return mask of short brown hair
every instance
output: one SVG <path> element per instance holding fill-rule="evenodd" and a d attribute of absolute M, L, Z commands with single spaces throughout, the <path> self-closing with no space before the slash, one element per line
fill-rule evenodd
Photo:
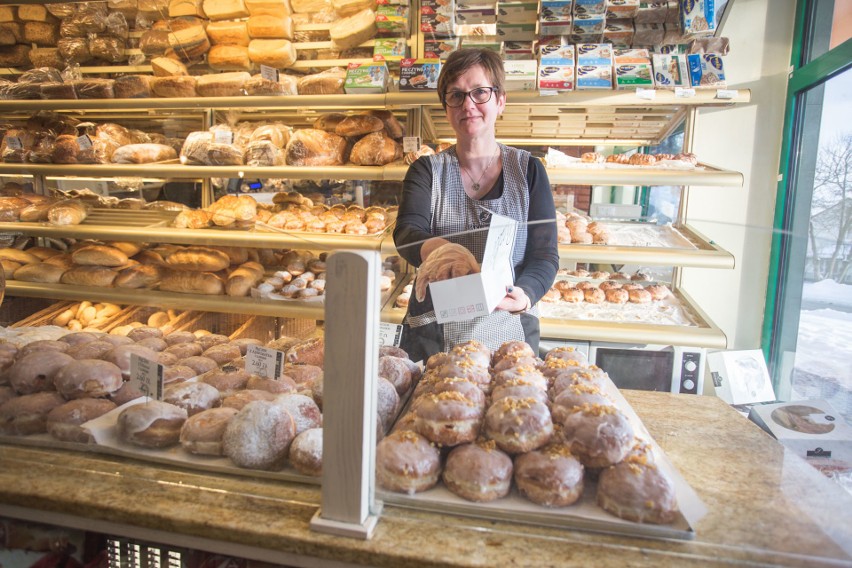
<path fill-rule="evenodd" d="M 467 48 L 452 52 L 442 66 L 437 85 L 438 93 L 443 106 L 446 107 L 445 98 L 449 85 L 456 81 L 467 70 L 477 65 L 482 67 L 498 93 L 503 91 L 505 80 L 505 73 L 502 58 L 495 52 L 488 49 Z"/>

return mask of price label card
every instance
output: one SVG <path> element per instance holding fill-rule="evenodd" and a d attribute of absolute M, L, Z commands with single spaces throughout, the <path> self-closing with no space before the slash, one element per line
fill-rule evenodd
<path fill-rule="evenodd" d="M 559 90 L 543 89 L 539 91 L 539 95 L 542 96 L 556 96 L 559 94 Z"/>
<path fill-rule="evenodd" d="M 92 148 L 92 143 L 91 138 L 86 134 L 77 137 L 78 146 L 80 150 L 88 150 Z"/>
<path fill-rule="evenodd" d="M 163 374 L 164 366 L 148 359 L 139 356 L 135 354 L 131 354 L 130 363 L 130 384 L 141 392 L 147 397 L 157 400 L 162 400 L 164 386 Z"/>
<path fill-rule="evenodd" d="M 233 144 L 233 132 L 229 130 L 214 130 L 213 135 L 215 143 L 228 144 Z"/>
<path fill-rule="evenodd" d="M 695 89 L 690 88 L 686 88 L 676 87 L 675 90 L 675 98 L 691 98 L 695 96 Z"/>
<path fill-rule="evenodd" d="M 246 370 L 251 373 L 265 378 L 276 379 L 281 376 L 284 362 L 284 352 L 255 345 L 249 345 L 246 355 Z"/>
<path fill-rule="evenodd" d="M 20 138 L 16 136 L 6 136 L 5 140 L 7 147 L 14 150 L 21 150 L 23 147 Z"/>
<path fill-rule="evenodd" d="M 739 95 L 737 90 L 720 89 L 716 91 L 716 99 L 728 100 L 736 98 Z"/>
<path fill-rule="evenodd" d="M 260 73 L 263 78 L 271 81 L 278 82 L 279 78 L 279 71 L 275 68 L 270 66 L 264 65 L 260 65 Z"/>
<path fill-rule="evenodd" d="M 403 139 L 403 152 L 406 153 L 412 152 L 416 152 L 420 149 L 421 143 L 421 138 L 418 136 L 404 136 Z"/>
<path fill-rule="evenodd" d="M 379 342 L 380 346 L 394 346 L 398 347 L 400 344 L 403 326 L 385 322 L 380 322 L 379 331 Z"/>
<path fill-rule="evenodd" d="M 636 93 L 637 97 L 644 100 L 654 100 L 656 95 L 656 89 L 645 89 L 637 86 Z"/>

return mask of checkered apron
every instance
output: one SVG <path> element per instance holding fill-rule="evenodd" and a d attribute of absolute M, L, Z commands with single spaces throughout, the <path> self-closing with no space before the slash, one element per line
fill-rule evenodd
<path fill-rule="evenodd" d="M 478 262 L 482 262 L 492 212 L 514 219 L 519 222 L 512 255 L 512 267 L 522 262 L 526 245 L 529 202 L 526 173 L 530 156 L 528 152 L 501 145 L 504 182 L 503 194 L 499 199 L 475 201 L 468 197 L 464 190 L 455 146 L 431 157 L 432 175 L 432 197 L 431 202 L 432 222 L 431 231 L 433 235 L 460 244 L 472 252 Z M 443 323 L 443 349 L 447 351 L 457 344 L 475 338 L 493 350 L 507 341 L 524 340 L 525 335 L 519 317 L 502 310 L 496 310 L 490 314 L 462 322 Z M 410 305 L 406 321 L 413 329 L 436 321 L 429 294 L 424 303 L 430 304 L 419 308 Z M 537 308 L 530 311 L 537 316 Z M 417 302 L 413 296 L 410 301 Z"/>

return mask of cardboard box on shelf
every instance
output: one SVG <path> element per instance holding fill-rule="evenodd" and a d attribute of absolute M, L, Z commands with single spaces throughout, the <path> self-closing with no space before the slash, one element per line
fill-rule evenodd
<path fill-rule="evenodd" d="M 510 24 L 498 22 L 497 27 L 497 35 L 499 39 L 503 41 L 520 42 L 532 42 L 537 37 L 537 23 L 534 21 L 530 23 L 524 23 Z"/>
<path fill-rule="evenodd" d="M 437 80 L 440 72 L 441 64 L 439 60 L 434 60 L 412 59 L 403 59 L 400 63 L 400 76 L 399 85 L 400 91 L 409 91 L 432 90 L 437 89 Z"/>
<path fill-rule="evenodd" d="M 445 59 L 454 51 L 459 49 L 460 45 L 460 38 L 454 37 L 455 38 L 437 39 L 424 39 L 424 59 Z"/>
<path fill-rule="evenodd" d="M 716 395 L 729 404 L 736 405 L 775 401 L 775 395 L 762 351 L 758 350 L 746 350 L 744 351 L 719 351 L 708 353 L 707 360 Z"/>
<path fill-rule="evenodd" d="M 508 2 L 498 2 L 497 17 L 498 23 L 514 24 L 527 23 L 534 23 L 538 18 L 538 2 L 520 1 L 512 1 Z"/>
<path fill-rule="evenodd" d="M 374 59 L 378 61 L 398 62 L 407 56 L 407 46 L 405 38 L 376 38 L 374 45 Z"/>
<path fill-rule="evenodd" d="M 573 32 L 571 33 L 582 35 L 590 35 L 603 34 L 605 30 L 605 16 L 602 14 L 575 14 L 573 20 Z"/>
<path fill-rule="evenodd" d="M 535 55 L 535 41 L 503 41 L 503 55 L 506 60 L 533 59 Z"/>
<path fill-rule="evenodd" d="M 629 46 L 633 43 L 634 29 L 633 21 L 629 19 L 615 20 L 607 19 L 603 35 L 605 42 L 615 45 Z"/>
<path fill-rule="evenodd" d="M 376 13 L 376 26 L 380 33 L 386 33 L 390 34 L 407 32 L 409 28 L 409 10 L 408 6 L 396 5 L 378 5 Z"/>
<path fill-rule="evenodd" d="M 645 88 L 654 88 L 653 69 L 650 63 L 615 63 L 614 68 L 614 72 L 616 83 L 616 89 L 634 89 L 638 87 Z"/>
<path fill-rule="evenodd" d="M 538 83 L 539 90 L 548 90 L 571 91 L 576 89 L 576 83 L 575 67 L 573 64 L 569 65 L 553 65 L 543 63 L 539 64 Z"/>
<path fill-rule="evenodd" d="M 690 87 L 689 78 L 685 54 L 660 54 L 654 53 L 652 57 L 654 72 L 655 83 L 658 88 Z"/>
<path fill-rule="evenodd" d="M 573 29 L 572 19 L 569 17 L 562 18 L 554 16 L 549 16 L 545 18 L 543 17 L 539 22 L 539 27 L 538 36 L 543 38 L 548 37 L 565 36 L 570 35 Z"/>
<path fill-rule="evenodd" d="M 782 444 L 803 458 L 832 458 L 848 462 L 852 461 L 852 429 L 827 400 L 803 400 L 752 406 L 749 418 L 777 439 Z"/>
<path fill-rule="evenodd" d="M 561 45 L 555 44 L 549 45 L 542 45 L 539 50 L 539 57 L 542 64 L 553 65 L 571 66 L 575 65 L 576 59 L 575 46 L 572 44 L 565 44 Z"/>
<path fill-rule="evenodd" d="M 612 75 L 613 69 L 612 65 L 582 65 L 578 63 L 576 71 L 576 90 L 583 90 L 613 89 L 613 79 Z"/>
<path fill-rule="evenodd" d="M 538 62 L 532 59 L 524 60 L 510 60 L 504 61 L 505 77 L 506 75 L 505 87 L 506 91 L 531 91 L 536 90 Z"/>
<path fill-rule="evenodd" d="M 574 0 L 574 6 L 573 11 L 575 15 L 605 15 L 607 3 L 606 0 Z"/>
<path fill-rule="evenodd" d="M 687 55 L 687 61 L 690 83 L 693 88 L 706 88 L 715 89 L 724 88 L 727 86 L 722 57 L 718 54 L 712 53 L 704 54 L 691 54 Z"/>
<path fill-rule="evenodd" d="M 607 0 L 606 12 L 605 13 L 608 20 L 611 18 L 616 19 L 627 18 L 631 19 L 635 17 L 640 5 L 640 0 Z"/>
<path fill-rule="evenodd" d="M 347 94 L 354 94 L 383 93 L 387 92 L 390 77 L 387 66 L 383 61 L 365 64 L 355 63 L 349 63 L 344 85 L 344 89 Z"/>
<path fill-rule="evenodd" d="M 715 0 L 680 0 L 680 26 L 686 36 L 693 37 L 711 36 L 715 33 L 716 25 Z"/>
<path fill-rule="evenodd" d="M 611 44 L 607 43 L 586 43 L 586 44 L 576 44 L 576 56 L 578 65 L 612 65 L 613 61 L 613 49 Z"/>

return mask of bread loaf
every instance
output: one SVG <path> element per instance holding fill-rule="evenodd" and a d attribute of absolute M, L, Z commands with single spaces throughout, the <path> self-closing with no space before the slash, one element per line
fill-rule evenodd
<path fill-rule="evenodd" d="M 32 264 L 41 262 L 40 258 L 28 252 L 11 247 L 0 248 L 0 259 L 6 260 L 10 260 L 24 264 Z"/>
<path fill-rule="evenodd" d="M 332 7 L 334 11 L 338 16 L 343 17 L 351 16 L 364 9 L 376 10 L 377 4 L 376 0 L 331 0 Z"/>
<path fill-rule="evenodd" d="M 88 215 L 89 210 L 89 206 L 82 202 L 68 199 L 61 201 L 52 206 L 48 212 L 48 221 L 54 225 L 74 225 L 82 223 Z"/>
<path fill-rule="evenodd" d="M 114 267 L 122 266 L 126 264 L 128 260 L 128 256 L 123 252 L 117 248 L 105 245 L 87 245 L 75 250 L 72 254 L 72 259 L 75 264 L 80 265 L 88 265 Z"/>
<path fill-rule="evenodd" d="M 15 45 L 18 41 L 18 37 L 14 31 L 11 28 L 4 24 L 0 24 L 0 46 L 8 46 Z"/>
<path fill-rule="evenodd" d="M 142 164 L 147 163 L 160 162 L 177 158 L 177 153 L 173 147 L 162 144 L 143 143 L 141 144 L 132 144 L 123 146 L 117 149 L 113 155 L 112 159 L 113 163 L 122 164 Z"/>
<path fill-rule="evenodd" d="M 183 228 L 196 229 L 208 227 L 212 225 L 211 217 L 210 213 L 205 210 L 186 210 L 180 212 L 175 218 L 173 225 L 177 228 Z"/>
<path fill-rule="evenodd" d="M 79 286 L 87 286 L 110 287 L 115 279 L 117 272 L 110 268 L 95 266 L 76 266 L 65 271 L 60 278 L 60 282 L 64 284 Z"/>
<path fill-rule="evenodd" d="M 254 96 L 298 95 L 297 84 L 298 79 L 290 75 L 279 73 L 279 80 L 275 81 L 264 77 L 260 74 L 254 75 L 247 81 L 244 87 L 247 95 Z"/>
<path fill-rule="evenodd" d="M 254 64 L 261 65 L 265 65 L 276 68 L 286 68 L 291 66 L 295 63 L 297 55 L 296 50 L 292 43 L 288 40 L 284 39 L 254 39 L 249 44 L 249 57 Z"/>
<path fill-rule="evenodd" d="M 136 289 L 141 288 L 152 288 L 160 281 L 161 275 L 161 270 L 159 266 L 150 264 L 140 264 L 127 267 L 119 271 L 113 283 L 115 287 L 122 288 Z"/>
<path fill-rule="evenodd" d="M 246 165 L 254 167 L 269 167 L 273 166 L 284 165 L 284 156 L 280 147 L 267 140 L 258 140 L 249 143 L 246 147 L 244 154 L 244 161 Z"/>
<path fill-rule="evenodd" d="M 333 67 L 318 73 L 304 76 L 298 80 L 298 95 L 345 94 L 344 86 L 346 75 L 346 71 L 338 67 Z"/>
<path fill-rule="evenodd" d="M 230 296 L 247 296 L 252 288 L 263 278 L 264 273 L 264 269 L 262 265 L 256 262 L 246 262 L 231 272 L 228 276 L 226 284 L 226 294 Z"/>
<path fill-rule="evenodd" d="M 207 154 L 206 163 L 213 166 L 234 165 L 243 165 L 243 152 L 238 146 L 231 144 L 211 142 L 207 146 Z"/>
<path fill-rule="evenodd" d="M 166 265 L 171 268 L 183 271 L 202 272 L 214 272 L 225 269 L 231 264 L 228 255 L 221 251 L 215 249 L 204 247 L 187 247 L 170 255 L 166 259 Z"/>
<path fill-rule="evenodd" d="M 245 0 L 245 4 L 250 16 L 268 15 L 275 16 L 289 16 L 292 12 L 289 0 Z"/>
<path fill-rule="evenodd" d="M 213 45 L 234 45 L 248 47 L 250 40 L 246 21 L 221 21 L 209 23 L 206 30 L 209 39 Z"/>
<path fill-rule="evenodd" d="M 44 5 L 32 4 L 27 5 L 22 5 L 18 7 L 17 18 L 23 21 L 57 23 L 57 18 L 50 14 Z"/>
<path fill-rule="evenodd" d="M 244 18 L 250 16 L 243 0 L 204 0 L 202 5 L 204 13 L 212 21 Z"/>
<path fill-rule="evenodd" d="M 47 200 L 45 201 L 31 204 L 20 211 L 20 221 L 25 222 L 39 222 L 46 221 L 48 212 L 55 202 L 54 200 Z M 65 136 L 75 139 L 75 145 L 76 143 L 76 137 L 68 135 L 62 135 L 56 139 L 58 141 Z M 56 151 L 56 145 L 54 151 L 54 156 Z M 54 160 L 53 163 L 59 163 Z"/>
<path fill-rule="evenodd" d="M 0 46 L 0 67 L 24 67 L 28 66 L 30 62 L 29 57 L 29 53 L 31 49 L 30 45 L 17 44 L 12 46 Z"/>
<path fill-rule="evenodd" d="M 169 17 L 174 18 L 182 16 L 191 16 L 206 17 L 202 7 L 202 0 L 170 0 L 168 10 Z"/>
<path fill-rule="evenodd" d="M 78 99 L 108 99 L 115 98 L 114 89 L 114 79 L 96 79 L 83 79 L 72 81 L 72 85 L 76 94 Z"/>
<path fill-rule="evenodd" d="M 114 88 L 115 97 L 120 99 L 131 98 L 147 98 L 154 95 L 152 88 L 152 77 L 148 75 L 125 75 L 115 79 Z"/>
<path fill-rule="evenodd" d="M 367 166 L 371 165 L 378 166 L 382 166 L 402 158 L 402 146 L 383 132 L 375 132 L 365 136 L 356 142 L 351 151 L 350 156 L 350 161 L 354 164 Z"/>
<path fill-rule="evenodd" d="M 239 45 L 213 45 L 208 53 L 208 64 L 210 68 L 218 71 L 235 70 L 243 70 L 248 71 L 251 67 L 251 61 L 250 61 L 247 47 Z M 202 94 L 202 75 L 198 81 L 198 91 L 201 96 L 218 96 Z M 250 76 L 241 82 L 240 89 L 252 76 Z"/>
<path fill-rule="evenodd" d="M 376 13 L 369 9 L 365 9 L 350 16 L 338 20 L 331 25 L 329 32 L 333 45 L 339 49 L 346 49 L 355 47 L 376 36 L 377 30 L 375 21 Z"/>
<path fill-rule="evenodd" d="M 170 32 L 167 30 L 159 30 L 151 29 L 143 31 L 140 37 L 139 44 L 139 48 L 145 56 L 149 57 L 158 56 L 162 56 L 170 46 L 169 39 Z"/>
<path fill-rule="evenodd" d="M 165 57 L 157 57 L 151 60 L 152 71 L 155 77 L 188 76 L 189 74 L 186 66 L 182 63 L 173 59 Z"/>
<path fill-rule="evenodd" d="M 59 283 L 62 275 L 66 270 L 65 268 L 51 264 L 40 262 L 32 264 L 24 264 L 14 272 L 14 279 L 19 281 L 45 283 Z"/>
<path fill-rule="evenodd" d="M 335 128 L 334 132 L 341 136 L 360 136 L 374 132 L 380 131 L 384 129 L 384 124 L 379 118 L 368 115 L 355 115 L 348 116 L 339 122 Z"/>
<path fill-rule="evenodd" d="M 228 73 L 223 73 L 198 76 L 197 81 L 196 89 L 199 96 L 207 97 L 230 96 L 241 96 L 243 93 L 243 85 L 252 76 L 247 72 L 232 72 Z"/>
<path fill-rule="evenodd" d="M 344 153 L 346 149 L 346 141 L 343 137 L 317 129 L 301 129 L 293 133 L 285 149 L 285 160 L 288 165 L 301 166 L 329 166 L 342 165 L 344 161 Z"/>
<path fill-rule="evenodd" d="M 188 98 L 197 96 L 196 87 L 196 81 L 195 77 L 189 76 L 174 76 L 170 77 L 153 77 L 151 86 L 154 93 L 159 97 L 172 98 Z"/>
<path fill-rule="evenodd" d="M 252 39 L 285 39 L 292 40 L 293 36 L 293 20 L 288 16 L 262 15 L 256 15 L 249 18 L 247 24 L 247 28 L 249 35 Z"/>
<path fill-rule="evenodd" d="M 29 58 L 34 68 L 62 68 L 65 64 L 59 53 L 58 48 L 52 47 L 43 48 L 43 47 L 32 48 L 29 54 Z M 2 28 L 0 28 L 0 34 L 2 34 Z"/>
<path fill-rule="evenodd" d="M 174 52 L 181 61 L 186 62 L 196 61 L 205 55 L 210 50 L 210 43 L 204 28 L 202 25 L 195 25 L 184 29 L 172 32 L 169 36 L 169 43 Z"/>
<path fill-rule="evenodd" d="M 16 6 L 8 6 L 4 5 L 0 7 L 0 22 L 14 22 L 18 21 L 17 8 Z"/>
<path fill-rule="evenodd" d="M 391 138 L 396 139 L 401 139 L 404 135 L 404 130 L 400 122 L 399 122 L 391 111 L 382 109 L 374 109 L 372 110 L 366 111 L 366 114 L 376 117 L 383 121 L 386 134 Z"/>
<path fill-rule="evenodd" d="M 159 285 L 159 290 L 198 294 L 219 295 L 224 294 L 224 282 L 219 276 L 210 272 L 198 272 L 179 270 L 169 270 L 163 276 Z"/>
<path fill-rule="evenodd" d="M 329 12 L 331 8 L 331 4 L 330 0 L 290 0 L 292 11 L 296 13 L 306 13 Z"/>
<path fill-rule="evenodd" d="M 34 43 L 44 47 L 55 47 L 59 38 L 59 29 L 57 24 L 43 22 L 41 21 L 28 21 L 24 23 L 23 32 L 23 38 L 26 43 Z"/>
<path fill-rule="evenodd" d="M 253 220 L 257 213 L 257 203 L 255 199 L 249 195 L 226 195 L 216 201 L 207 208 L 211 214 L 213 223 L 218 226 L 228 226 L 236 222 Z"/>

